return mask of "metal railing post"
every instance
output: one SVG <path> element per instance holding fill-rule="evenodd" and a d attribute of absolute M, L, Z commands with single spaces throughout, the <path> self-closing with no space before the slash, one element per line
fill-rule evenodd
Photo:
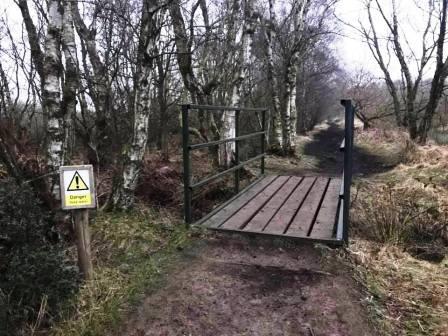
<path fill-rule="evenodd" d="M 351 100 L 342 100 L 341 103 L 345 108 L 345 127 L 344 134 L 345 138 L 344 159 L 343 186 L 344 186 L 343 195 L 344 195 L 343 202 L 344 207 L 343 210 L 343 240 L 347 245 L 349 241 L 349 227 L 350 221 L 349 217 L 350 209 L 350 190 L 352 178 L 352 156 L 353 140 L 354 112 Z"/>
<path fill-rule="evenodd" d="M 262 113 L 262 131 L 264 132 L 261 137 L 261 153 L 264 154 L 266 150 L 265 148 L 266 144 L 266 111 L 268 110 L 263 110 Z M 264 155 L 261 159 L 261 163 L 260 172 L 261 175 L 264 175 L 265 171 L 265 159 Z"/>
<path fill-rule="evenodd" d="M 183 170 L 184 192 L 184 215 L 186 224 L 188 225 L 192 222 L 191 207 L 191 193 L 192 191 L 190 187 L 191 183 L 191 163 L 190 159 L 189 138 L 189 114 L 188 116 L 189 109 L 189 105 L 182 105 L 182 134 L 183 156 Z"/>
<path fill-rule="evenodd" d="M 235 137 L 237 138 L 239 137 L 240 129 L 239 122 L 240 124 L 240 110 L 236 110 L 235 113 Z M 240 188 L 240 169 L 236 169 L 238 170 L 235 170 L 235 193 L 238 193 Z M 240 164 L 239 145 L 239 140 L 235 140 L 235 165 L 239 165 Z"/>

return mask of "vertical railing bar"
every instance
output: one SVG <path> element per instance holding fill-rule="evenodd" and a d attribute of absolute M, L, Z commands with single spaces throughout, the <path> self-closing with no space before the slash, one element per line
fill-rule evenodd
<path fill-rule="evenodd" d="M 239 127 L 240 121 L 240 110 L 238 109 L 236 110 L 235 111 L 235 138 L 239 138 L 240 129 L 240 125 Z M 239 193 L 240 179 L 240 169 L 236 169 L 234 175 L 235 173 L 235 194 Z M 240 161 L 239 148 L 239 140 L 235 140 L 235 165 L 239 165 Z"/>
<path fill-rule="evenodd" d="M 187 226 L 192 222 L 191 209 L 191 193 L 192 191 L 190 187 L 191 183 L 191 166 L 189 144 L 189 114 L 188 116 L 189 109 L 189 105 L 182 105 L 182 133 L 183 155 L 183 170 L 184 192 L 184 215 Z"/>
<path fill-rule="evenodd" d="M 344 227 L 343 228 L 343 240 L 346 245 L 350 242 L 348 237 L 350 220 L 349 222 L 350 200 L 350 191 L 352 175 L 352 156 L 353 134 L 353 126 L 354 122 L 353 113 L 353 109 L 351 100 L 342 100 L 341 102 L 345 109 L 345 128 L 344 132 L 345 140 L 344 163 L 343 180 L 344 185 L 343 220 Z"/>
<path fill-rule="evenodd" d="M 266 111 L 268 110 L 263 110 L 262 113 L 262 131 L 264 132 L 261 137 L 261 152 L 263 155 L 266 151 L 265 147 L 266 145 Z M 265 171 L 265 157 L 264 155 L 261 159 L 260 175 L 264 175 Z"/>

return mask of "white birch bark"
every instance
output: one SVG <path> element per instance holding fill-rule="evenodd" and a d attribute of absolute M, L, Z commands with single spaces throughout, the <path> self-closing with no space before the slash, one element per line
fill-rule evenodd
<path fill-rule="evenodd" d="M 292 86 L 289 101 L 290 116 L 291 130 L 291 142 L 294 143 L 295 137 L 297 134 L 297 85 L 296 87 L 297 81 L 297 65 L 296 68 L 294 78 L 294 85 Z"/>
<path fill-rule="evenodd" d="M 1 101 L 0 108 L 0 118 L 2 115 L 2 110 L 4 114 L 4 116 L 9 117 L 11 116 L 11 111 L 10 111 L 13 105 L 7 77 L 6 74 L 3 69 L 1 62 L 0 63 L 0 97 Z"/>
<path fill-rule="evenodd" d="M 64 141 L 65 137 L 64 126 L 64 119 L 60 108 L 61 96 L 60 81 L 62 69 L 61 62 L 61 47 L 60 42 L 62 30 L 62 7 L 60 1 L 56 0 L 49 1 L 48 25 L 45 43 L 45 55 L 43 68 L 44 72 L 43 99 L 43 107 L 44 113 L 48 116 L 47 127 L 47 163 L 49 171 L 57 171 L 60 166 L 64 164 Z M 58 180 L 57 176 L 53 176 L 50 180 L 50 189 L 53 195 L 56 199 L 60 198 Z"/>
<path fill-rule="evenodd" d="M 73 122 L 76 112 L 76 96 L 78 88 L 78 71 L 77 52 L 75 38 L 72 7 L 73 5 L 72 1 L 65 0 L 64 4 L 62 42 L 62 48 L 65 60 L 65 79 L 63 91 L 63 96 L 62 111 L 64 118 L 64 128 L 65 132 L 64 139 L 64 149 L 66 160 L 73 146 L 74 135 Z"/>
<path fill-rule="evenodd" d="M 134 200 L 134 194 L 140 173 L 148 139 L 148 128 L 151 98 L 151 88 L 155 66 L 155 57 L 157 57 L 157 44 L 160 34 L 159 26 L 164 12 L 159 8 L 161 7 L 160 0 L 144 0 L 139 41 L 138 68 L 137 78 L 135 84 L 134 113 L 134 124 L 132 141 L 129 148 L 125 154 L 123 170 L 120 182 L 114 191 L 112 197 L 113 207 L 122 210 L 128 210 L 133 206 Z"/>
<path fill-rule="evenodd" d="M 233 41 L 234 45 L 233 49 L 237 50 L 237 44 L 240 44 L 237 57 L 236 56 L 235 61 L 237 68 L 234 75 L 233 81 L 233 85 L 230 102 L 231 106 L 241 106 L 241 84 L 244 79 L 244 71 L 242 62 L 244 62 L 244 51 L 247 39 L 247 35 L 245 32 L 246 18 L 244 18 L 244 26 L 235 34 L 231 32 L 229 34 L 232 38 L 234 34 L 235 36 Z M 233 138 L 236 136 L 235 123 L 235 111 L 224 111 L 222 118 L 222 135 L 223 139 L 229 138 Z M 235 152 L 235 142 L 230 142 L 223 145 L 220 149 L 220 163 L 226 167 L 228 167 L 232 164 L 233 155 Z M 241 11 L 241 4 L 238 0 L 233 3 L 233 10 L 237 12 Z M 234 29 L 234 22 L 231 22 L 232 26 L 229 26 L 229 29 Z"/>
<path fill-rule="evenodd" d="M 253 0 L 243 0 L 243 7 L 244 14 L 243 19 L 243 25 L 235 41 L 235 45 L 239 44 L 239 48 L 232 48 L 239 51 L 235 60 L 236 64 L 236 69 L 233 80 L 231 100 L 231 106 L 235 106 L 239 107 L 243 106 L 243 87 L 245 83 L 250 64 L 250 60 L 252 53 L 253 39 L 253 35 L 255 31 L 255 24 L 253 16 Z M 232 138 L 236 136 L 235 123 L 235 112 L 231 111 L 226 111 L 223 115 L 223 138 Z M 235 150 L 235 142 L 231 142 L 223 146 L 223 152 L 221 155 L 223 158 L 223 162 L 227 167 L 230 166 Z"/>
<path fill-rule="evenodd" d="M 267 77 L 269 88 L 271 92 L 272 108 L 272 128 L 271 147 L 279 151 L 282 147 L 282 131 L 280 115 L 280 102 L 277 81 L 274 72 L 273 45 L 275 37 L 275 25 L 276 21 L 274 7 L 274 0 L 269 0 L 269 23 L 265 29 L 265 35 L 267 51 Z"/>
<path fill-rule="evenodd" d="M 296 107 L 295 109 L 297 70 L 297 63 L 299 59 L 300 44 L 303 33 L 304 19 L 309 0 L 299 0 L 295 2 L 294 19 L 294 36 L 290 58 L 287 61 L 285 69 L 285 79 L 284 102 L 284 110 L 282 114 L 283 121 L 282 122 L 282 133 L 283 139 L 282 148 L 284 153 L 288 154 L 293 151 L 296 125 Z"/>

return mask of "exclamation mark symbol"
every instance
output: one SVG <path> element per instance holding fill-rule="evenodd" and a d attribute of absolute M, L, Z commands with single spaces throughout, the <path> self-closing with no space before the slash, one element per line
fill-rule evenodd
<path fill-rule="evenodd" d="M 79 189 L 79 178 L 80 177 L 76 176 L 75 177 L 76 188 Z"/>

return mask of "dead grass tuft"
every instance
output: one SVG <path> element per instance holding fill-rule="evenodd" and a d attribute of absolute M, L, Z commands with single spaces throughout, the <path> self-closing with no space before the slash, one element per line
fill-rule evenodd
<path fill-rule="evenodd" d="M 436 194 L 417 185 L 411 187 L 378 182 L 359 186 L 358 195 L 354 204 L 354 220 L 358 225 L 358 229 L 369 238 L 382 243 L 401 244 L 407 246 L 424 243 L 443 244 L 448 243 L 447 227 L 448 219 L 446 210 L 448 205 L 438 198 Z"/>
<path fill-rule="evenodd" d="M 446 257 L 442 264 L 436 264 L 417 259 L 399 247 L 388 244 L 380 244 L 365 240 L 355 240 L 350 247 L 351 258 L 356 267 L 358 279 L 369 289 L 365 299 L 376 318 L 381 321 L 384 334 L 401 335 L 426 335 L 437 336 L 448 335 L 448 293 L 447 289 L 448 279 L 448 261 Z"/>
<path fill-rule="evenodd" d="M 400 164 L 388 172 L 376 175 L 368 179 L 358 179 L 355 184 L 352 218 L 352 231 L 354 238 L 349 250 L 358 277 L 368 290 L 367 300 L 373 314 L 380 323 L 383 334 L 400 335 L 448 335 L 448 181 L 448 148 L 444 146 L 418 146 L 409 141 L 407 137 L 395 131 L 381 131 L 371 130 L 357 135 L 357 145 L 375 149 L 379 155 L 391 157 L 397 153 L 402 153 L 398 158 Z"/>

